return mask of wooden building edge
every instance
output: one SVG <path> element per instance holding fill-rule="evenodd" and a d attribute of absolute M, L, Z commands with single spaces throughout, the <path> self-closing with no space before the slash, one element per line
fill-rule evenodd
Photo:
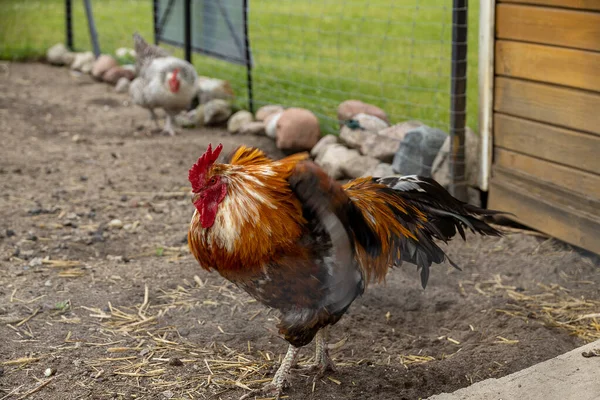
<path fill-rule="evenodd" d="M 515 221 L 578 247 L 600 254 L 600 0 L 490 0 L 490 9 L 482 6 L 481 24 L 486 24 L 484 18 L 490 18 L 493 27 L 480 26 L 480 69 L 480 129 L 483 137 L 487 135 L 489 147 L 482 146 L 482 161 L 485 169 L 488 158 L 486 184 L 488 192 L 488 207 L 513 213 Z M 487 50 L 489 54 L 487 65 L 481 62 Z"/>

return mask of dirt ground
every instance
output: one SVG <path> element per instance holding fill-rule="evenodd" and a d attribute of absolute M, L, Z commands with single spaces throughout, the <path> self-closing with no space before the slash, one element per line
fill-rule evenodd
<path fill-rule="evenodd" d="M 183 130 L 174 138 L 149 133 L 152 125 L 145 111 L 129 105 L 127 95 L 116 94 L 110 86 L 72 75 L 67 69 L 37 64 L 8 64 L 0 66 L 0 336 L 0 399 L 235 399 L 270 376 L 287 347 L 274 328 L 277 316 L 216 275 L 203 272 L 186 248 L 186 232 L 193 209 L 188 197 L 187 170 L 209 143 L 223 142 L 226 151 L 241 142 L 259 146 L 275 157 L 282 156 L 266 137 L 233 136 L 218 128 Z M 538 234 L 511 231 L 501 238 L 480 238 L 470 235 L 466 243 L 456 240 L 447 247 L 448 254 L 464 269 L 460 272 L 445 264 L 433 268 L 427 290 L 421 290 L 415 266 L 407 265 L 390 273 L 387 284 L 371 286 L 331 331 L 332 341 L 343 343 L 333 354 L 340 370 L 312 383 L 312 376 L 296 373 L 286 394 L 292 399 L 416 399 L 454 390 L 489 377 L 500 377 L 572 349 L 600 336 L 600 321 L 588 315 L 600 312 L 600 260 Z M 300 362 L 308 362 L 314 349 L 309 345 Z"/>

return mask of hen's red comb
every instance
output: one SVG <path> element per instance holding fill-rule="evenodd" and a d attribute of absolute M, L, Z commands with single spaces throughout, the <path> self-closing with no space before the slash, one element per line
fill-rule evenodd
<path fill-rule="evenodd" d="M 213 152 L 212 148 L 210 143 L 206 151 L 191 168 L 188 173 L 188 178 L 192 186 L 192 190 L 195 192 L 201 189 L 201 184 L 203 176 L 205 175 L 209 168 L 216 160 L 221 152 L 223 147 L 220 143 Z"/>

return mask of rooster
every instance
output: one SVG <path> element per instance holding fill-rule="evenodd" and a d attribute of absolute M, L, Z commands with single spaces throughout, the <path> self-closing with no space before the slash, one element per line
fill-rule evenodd
<path fill-rule="evenodd" d="M 186 61 L 169 55 L 164 49 L 147 43 L 139 34 L 135 32 L 134 40 L 136 55 L 136 66 L 137 78 L 133 80 L 129 90 L 130 95 L 134 103 L 149 110 L 152 119 L 158 127 L 158 118 L 154 111 L 155 108 L 163 108 L 166 114 L 166 121 L 162 133 L 174 136 L 175 132 L 173 127 L 175 123 L 174 118 L 179 112 L 187 110 L 197 93 L 197 73 L 193 65 Z"/>
<path fill-rule="evenodd" d="M 304 153 L 292 155 L 277 161 L 270 159 L 259 149 L 241 146 L 229 155 L 225 163 L 216 162 L 222 149 L 221 143 L 213 150 L 209 143 L 208 149 L 189 170 L 188 177 L 192 187 L 192 199 L 195 209 L 188 231 L 189 248 L 201 267 L 209 271 L 214 270 L 263 304 L 281 311 L 279 331 L 289 343 L 288 351 L 272 380 L 258 391 L 279 397 L 300 349 L 316 339 L 315 365 L 308 367 L 321 376 L 327 369 L 336 370 L 329 355 L 324 329 L 338 322 L 356 298 L 362 294 L 370 281 L 383 281 L 389 269 L 406 261 L 417 265 L 423 288 L 427 285 L 431 263 L 442 263 L 447 257 L 434 240 L 446 242 L 458 232 L 465 240 L 465 228 L 483 235 L 501 235 L 498 231 L 479 218 L 501 212 L 482 209 L 457 200 L 432 179 L 416 176 L 378 178 L 362 177 L 341 185 L 330 177 Z"/>

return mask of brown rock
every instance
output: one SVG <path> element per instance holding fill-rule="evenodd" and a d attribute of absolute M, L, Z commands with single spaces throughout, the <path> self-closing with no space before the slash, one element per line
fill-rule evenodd
<path fill-rule="evenodd" d="M 129 69 L 119 66 L 115 66 L 106 71 L 102 76 L 102 80 L 108 83 L 115 85 L 120 78 L 124 77 L 130 80 L 135 79 L 135 73 Z"/>
<path fill-rule="evenodd" d="M 118 63 L 112 56 L 103 54 L 99 56 L 94 63 L 91 72 L 91 74 L 94 78 L 101 79 L 105 72 L 114 67 L 118 66 Z"/>
<path fill-rule="evenodd" d="M 338 107 L 337 115 L 340 121 L 351 119 L 355 117 L 358 114 L 362 113 L 378 117 L 389 124 L 389 120 L 387 114 L 380 108 L 376 106 L 363 102 L 359 100 L 348 100 L 341 103 Z"/>
<path fill-rule="evenodd" d="M 256 113 L 255 117 L 257 121 L 265 121 L 270 115 L 278 113 L 284 111 L 284 107 L 280 105 L 266 105 L 264 106 L 259 108 L 256 112 Z"/>
<path fill-rule="evenodd" d="M 319 122 L 317 118 L 311 111 L 300 108 L 290 108 L 282 112 L 277 122 L 276 139 L 276 145 L 279 149 L 295 151 L 311 150 L 320 138 L 320 131 Z"/>

